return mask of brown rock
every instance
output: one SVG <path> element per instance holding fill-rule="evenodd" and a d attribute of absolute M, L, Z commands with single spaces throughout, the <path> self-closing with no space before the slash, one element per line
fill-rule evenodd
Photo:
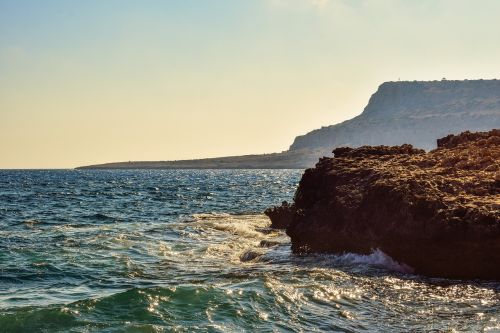
<path fill-rule="evenodd" d="M 294 205 L 290 205 L 287 201 L 283 201 L 281 206 L 278 206 L 266 209 L 264 212 L 272 221 L 271 228 L 276 229 L 286 229 L 292 220 L 293 216 L 295 212 Z"/>
<path fill-rule="evenodd" d="M 451 135 L 438 140 L 438 148 L 428 153 L 408 145 L 390 147 L 384 146 L 334 149 L 335 158 L 322 158 L 314 168 L 306 170 L 301 180 L 295 196 L 294 204 L 286 204 L 265 211 L 274 225 L 287 226 L 287 233 L 291 238 L 293 252 L 329 252 L 333 253 L 354 252 L 366 254 L 378 248 L 397 261 L 409 265 L 418 273 L 431 276 L 462 278 L 500 279 L 500 182 L 498 170 L 500 151 L 500 129 L 487 132 L 472 133 L 466 132 L 459 135 Z"/>

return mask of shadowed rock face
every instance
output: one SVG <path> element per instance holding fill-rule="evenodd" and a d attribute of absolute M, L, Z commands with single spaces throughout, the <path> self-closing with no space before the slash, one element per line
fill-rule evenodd
<path fill-rule="evenodd" d="M 272 207 L 265 210 L 264 213 L 266 215 L 271 219 L 271 228 L 278 229 L 285 229 L 289 226 L 290 222 L 293 218 L 295 211 L 295 207 L 293 204 L 289 204 L 287 201 L 283 201 L 281 206 Z"/>
<path fill-rule="evenodd" d="M 354 252 L 366 254 L 378 248 L 396 260 L 412 267 L 416 273 L 432 276 L 455 278 L 469 278 L 500 279 L 500 129 L 488 132 L 476 133 L 467 132 L 438 140 L 438 148 L 428 153 L 408 145 L 390 147 L 384 146 L 334 149 L 335 158 L 322 158 L 314 168 L 305 171 L 296 193 L 293 205 L 288 204 L 266 211 L 274 224 L 287 225 L 287 233 L 291 238 L 293 252 Z"/>

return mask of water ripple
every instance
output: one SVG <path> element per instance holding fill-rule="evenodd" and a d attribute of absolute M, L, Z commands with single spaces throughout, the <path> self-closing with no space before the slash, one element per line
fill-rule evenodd
<path fill-rule="evenodd" d="M 433 279 L 412 275 L 407 268 L 378 251 L 366 256 L 352 254 L 295 256 L 290 251 L 289 238 L 283 233 L 268 229 L 269 220 L 260 213 L 268 206 L 292 198 L 301 172 L 292 170 L 162 170 L 140 171 L 0 171 L 0 332 L 233 332 L 252 331 L 275 332 L 475 332 L 500 330 L 500 284 L 496 282 Z"/>

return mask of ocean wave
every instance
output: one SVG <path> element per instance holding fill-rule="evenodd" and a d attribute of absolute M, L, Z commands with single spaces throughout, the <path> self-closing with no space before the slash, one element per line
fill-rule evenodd
<path fill-rule="evenodd" d="M 187 229 L 187 236 L 196 240 L 202 241 L 207 245 L 205 253 L 208 258 L 206 259 L 226 258 L 231 262 L 237 264 L 243 262 L 247 263 L 260 261 L 265 254 L 270 251 L 272 246 L 262 246 L 262 244 L 280 244 L 284 242 L 286 237 L 282 231 L 278 231 L 272 230 L 268 232 L 262 232 L 262 230 L 267 228 L 270 223 L 269 219 L 263 214 L 241 214 L 210 213 L 206 214 L 194 214 L 190 227 L 195 227 L 191 232 Z"/>
<path fill-rule="evenodd" d="M 270 309 L 264 309 L 262 305 L 258 305 L 258 292 L 246 286 L 230 285 L 199 285 L 186 284 L 168 287 L 135 288 L 96 299 L 88 299 L 61 306 L 35 307 L 19 308 L 5 311 L 0 314 L 0 331 L 11 332 L 39 331 L 52 332 L 70 331 L 101 332 L 131 331 L 136 332 L 139 327 L 146 328 L 145 332 L 162 332 L 166 331 L 189 332 L 193 331 L 232 332 L 239 331 L 243 327 L 250 327 L 265 324 L 265 320 L 269 317 Z"/>
<path fill-rule="evenodd" d="M 400 265 L 377 250 L 370 254 L 314 255 L 300 256 L 292 253 L 289 239 L 284 232 L 269 229 L 270 220 L 260 212 L 274 203 L 291 199 L 302 171 L 139 171 L 126 170 L 101 172 L 29 171 L 0 173 L 0 191 L 15 191 L 26 196 L 35 191 L 41 195 L 32 201 L 0 202 L 0 332 L 108 333 L 129 332 L 241 332 L 248 331 L 281 332 L 367 331 L 371 332 L 482 331 L 499 329 L 500 285 L 496 283 L 454 281 L 452 284 L 403 273 Z M 30 179 L 28 184 L 22 184 L 23 174 Z"/>
<path fill-rule="evenodd" d="M 102 222 L 107 221 L 114 221 L 116 218 L 112 216 L 108 215 L 104 213 L 94 213 L 96 214 L 84 215 L 83 218 L 88 219 L 100 221 Z"/>
<path fill-rule="evenodd" d="M 34 219 L 28 219 L 30 220 L 25 220 L 20 223 L 28 228 L 34 228 L 36 226 L 41 224 L 42 222 L 38 220 Z"/>
<path fill-rule="evenodd" d="M 391 271 L 403 273 L 410 274 L 414 273 L 414 269 L 411 267 L 403 263 L 400 263 L 396 261 L 382 251 L 376 248 L 372 253 L 367 255 L 352 253 L 346 253 L 335 257 L 334 261 L 341 264 L 354 265 L 364 265 L 384 268 Z"/>

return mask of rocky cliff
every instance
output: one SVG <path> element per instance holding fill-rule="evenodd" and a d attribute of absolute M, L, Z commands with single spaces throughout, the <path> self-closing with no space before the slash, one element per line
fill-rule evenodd
<path fill-rule="evenodd" d="M 383 83 L 371 97 L 362 114 L 352 119 L 336 125 L 325 127 L 297 137 L 291 146 L 290 150 L 309 148 L 326 148 L 330 149 L 341 146 L 358 147 L 364 145 L 399 145 L 405 143 L 428 150 L 436 148 L 435 139 L 454 133 L 458 133 L 466 130 L 483 131 L 495 128 L 500 128 L 500 80 L 486 80 L 448 81 L 437 81 L 389 82 Z"/>
<path fill-rule="evenodd" d="M 306 170 L 301 180 L 292 205 L 287 204 L 266 211 L 275 226 L 284 227 L 291 238 L 293 252 L 353 252 L 366 254 L 375 249 L 380 249 L 396 260 L 413 268 L 416 273 L 438 277 L 500 279 L 500 129 L 478 133 L 465 132 L 457 136 L 451 135 L 439 140 L 437 149 L 427 153 L 410 145 L 351 148 L 338 148 L 334 150 L 335 158 L 322 158 L 314 168 Z"/>

